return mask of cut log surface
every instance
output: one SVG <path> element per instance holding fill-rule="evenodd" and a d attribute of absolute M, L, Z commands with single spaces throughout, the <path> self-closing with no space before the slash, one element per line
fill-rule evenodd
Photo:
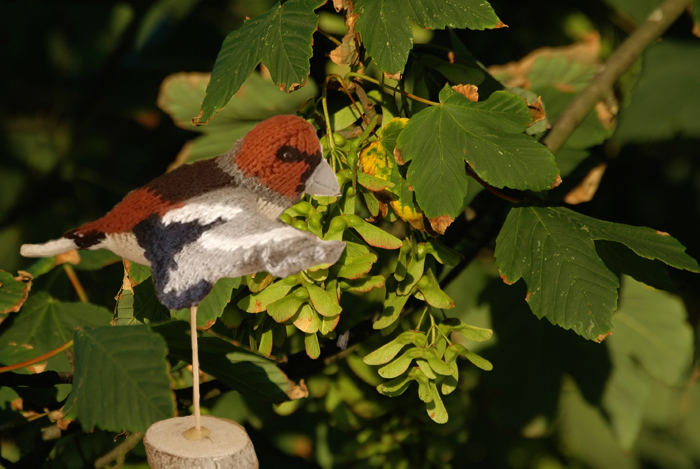
<path fill-rule="evenodd" d="M 245 430 L 241 425 L 229 420 L 208 416 L 202 416 L 202 426 L 211 431 L 208 436 L 200 440 L 194 441 L 186 439 L 183 433 L 194 425 L 194 416 L 173 418 L 155 423 L 148 430 L 144 438 L 149 464 L 154 469 L 257 469 L 259 466 L 253 445 Z"/>

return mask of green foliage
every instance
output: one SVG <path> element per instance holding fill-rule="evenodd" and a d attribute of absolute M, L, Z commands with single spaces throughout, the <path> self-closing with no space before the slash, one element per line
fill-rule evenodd
<path fill-rule="evenodd" d="M 697 100 L 699 91 L 695 88 L 687 90 L 685 84 L 697 82 L 696 65 L 700 59 L 700 44 L 669 41 L 650 47 L 643 59 L 648 65 L 640 75 L 636 84 L 628 106 L 621 111 L 620 123 L 615 134 L 615 140 L 622 144 L 630 142 L 646 142 L 671 139 L 678 135 L 693 138 L 700 138 L 700 111 L 694 104 Z M 688 93 L 697 95 L 691 98 Z M 652 114 L 655 119 L 648 119 Z"/>
<path fill-rule="evenodd" d="M 318 20 L 314 10 L 322 4 L 323 0 L 289 0 L 282 5 L 278 4 L 262 15 L 246 22 L 241 28 L 230 33 L 225 39 L 215 65 L 210 83 L 207 87 L 207 94 L 202 104 L 202 113 L 197 119 L 197 123 L 206 124 L 215 113 L 225 106 L 246 81 L 261 60 L 268 68 L 274 82 L 284 89 L 291 91 L 306 84 L 309 71 L 308 62 L 312 54 L 312 36 Z"/>
<path fill-rule="evenodd" d="M 357 0 L 354 5 L 359 15 L 356 26 L 362 40 L 365 44 L 370 55 L 381 70 L 390 74 L 402 72 L 413 43 L 409 20 L 413 21 L 422 27 L 430 29 L 443 29 L 447 27 L 464 28 L 479 30 L 498 27 L 499 20 L 489 3 L 476 0 L 458 0 L 445 3 L 433 0 L 412 0 L 408 1 L 394 0 Z"/>
<path fill-rule="evenodd" d="M 621 80 L 619 89 L 589 112 L 555 156 L 540 142 L 602 67 L 602 59 L 625 38 L 618 28 L 643 19 L 659 2 L 604 1 L 593 6 L 505 1 L 497 14 L 488 2 L 470 0 L 223 2 L 160 0 L 148 7 L 131 4 L 68 7 L 73 15 L 21 5 L 0 6 L 0 29 L 23 40 L 0 56 L 23 80 L 6 73 L 0 93 L 9 106 L 0 143 L 9 156 L 0 166 L 0 265 L 0 364 L 18 369 L 0 374 L 0 408 L 4 427 L 2 458 L 29 467 L 85 467 L 115 447 L 120 432 L 141 432 L 157 420 L 187 413 L 191 403 L 189 310 L 169 311 L 157 301 L 149 269 L 100 250 L 27 262 L 18 258 L 19 244 L 43 241 L 101 215 L 128 191 L 171 167 L 222 154 L 257 123 L 273 115 L 297 113 L 315 125 L 342 191 L 338 197 L 305 197 L 281 216 L 283 222 L 326 240 L 343 240 L 347 246 L 339 260 L 279 280 L 264 272 L 235 279 L 221 279 L 198 308 L 199 356 L 205 387 L 204 412 L 245 423 L 255 441 L 262 467 L 292 467 L 300 458 L 321 467 L 693 467 L 700 463 L 699 389 L 693 376 L 698 338 L 698 215 L 696 150 L 700 103 L 696 81 L 697 43 L 675 31 L 649 49 Z M 563 207 L 572 191 L 596 192 L 595 168 L 608 165 L 599 192 L 588 205 Z M 577 45 L 530 50 L 537 44 L 560 45 L 573 29 L 586 35 Z M 142 447 L 131 451 L 123 467 L 146 467 Z M 40 433 L 51 426 L 62 437 L 48 442 Z M 482 66 L 520 57 L 525 59 L 502 66 Z M 14 383 L 47 380 L 42 388 Z M 58 384 L 57 376 L 72 376 L 72 384 Z M 213 69 L 212 75 L 180 71 Z"/>
<path fill-rule="evenodd" d="M 76 405 L 78 418 L 87 431 L 97 426 L 102 429 L 120 432 L 124 430 L 145 432 L 152 423 L 175 416 L 175 409 L 170 388 L 170 382 L 164 358 L 167 352 L 165 341 L 146 326 L 134 326 L 129 328 L 129 341 L 125 341 L 121 328 L 105 326 L 96 328 L 78 328 L 75 333 L 75 350 L 76 358 L 73 391 L 66 406 Z"/>
<path fill-rule="evenodd" d="M 528 286 L 527 300 L 535 315 L 548 318 L 552 323 L 574 331 L 588 339 L 595 339 L 612 331 L 612 317 L 617 305 L 618 278 L 596 254 L 594 240 L 604 240 L 623 243 L 638 255 L 648 259 L 657 259 L 676 268 L 700 272 L 697 262 L 685 253 L 685 248 L 668 234 L 649 229 L 610 223 L 584 216 L 564 208 L 528 207 L 516 207 L 510 211 L 496 243 L 496 253 L 497 265 L 506 282 L 514 283 L 523 277 Z"/>
<path fill-rule="evenodd" d="M 467 192 L 467 177 L 463 167 L 465 160 L 482 179 L 496 187 L 510 187 L 516 189 L 541 191 L 555 186 L 558 171 L 553 156 L 545 147 L 522 133 L 531 120 L 525 101 L 518 96 L 504 92 L 495 92 L 485 101 L 474 103 L 447 87 L 440 92 L 441 105 L 428 108 L 414 115 L 399 136 L 397 144 L 404 162 L 414 160 L 408 171 L 408 182 L 415 188 L 417 201 L 429 218 L 447 215 L 454 218 L 462 207 L 462 202 Z"/>

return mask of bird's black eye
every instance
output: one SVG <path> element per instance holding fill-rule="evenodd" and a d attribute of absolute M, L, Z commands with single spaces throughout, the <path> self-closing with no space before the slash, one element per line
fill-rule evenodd
<path fill-rule="evenodd" d="M 277 159 L 283 162 L 288 163 L 299 161 L 302 159 L 302 156 L 298 149 L 291 146 L 283 146 L 278 150 L 277 155 Z"/>

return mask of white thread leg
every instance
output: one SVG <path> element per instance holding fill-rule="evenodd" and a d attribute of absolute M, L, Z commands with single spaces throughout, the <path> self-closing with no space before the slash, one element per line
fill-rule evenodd
<path fill-rule="evenodd" d="M 192 356 L 193 386 L 193 401 L 196 432 L 200 433 L 201 425 L 200 401 L 199 378 L 198 346 L 197 335 L 197 323 L 196 319 L 197 309 L 197 305 L 190 307 L 191 338 Z"/>

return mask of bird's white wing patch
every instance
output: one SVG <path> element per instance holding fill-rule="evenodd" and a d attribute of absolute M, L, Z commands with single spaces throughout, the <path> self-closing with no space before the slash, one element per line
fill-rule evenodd
<path fill-rule="evenodd" d="M 320 264 L 331 264 L 337 261 L 344 249 L 346 243 L 338 241 L 324 241 L 310 233 L 298 230 L 278 220 L 271 221 L 255 211 L 243 208 L 243 213 L 234 219 L 211 228 L 202 234 L 197 240 L 186 245 L 175 256 L 175 266 L 170 270 L 167 283 L 163 288 L 164 293 L 182 291 L 204 279 L 212 284 L 222 277 L 235 277 L 265 271 L 279 277 L 285 277 Z"/>
<path fill-rule="evenodd" d="M 164 225 L 168 225 L 175 222 L 184 223 L 195 221 L 205 225 L 220 219 L 227 221 L 234 219 L 243 211 L 240 208 L 231 206 L 230 204 L 218 203 L 208 203 L 204 202 L 188 202 L 185 206 L 171 210 L 164 215 L 161 220 Z"/>
<path fill-rule="evenodd" d="M 262 244 L 269 242 L 279 242 L 291 239 L 299 236 L 299 230 L 294 229 L 290 230 L 288 226 L 284 225 L 266 232 L 250 234 L 237 237 L 232 237 L 230 232 L 222 232 L 218 230 L 213 230 L 204 233 L 199 240 L 200 245 L 208 250 L 215 251 L 235 252 L 243 250 L 252 249 Z"/>

